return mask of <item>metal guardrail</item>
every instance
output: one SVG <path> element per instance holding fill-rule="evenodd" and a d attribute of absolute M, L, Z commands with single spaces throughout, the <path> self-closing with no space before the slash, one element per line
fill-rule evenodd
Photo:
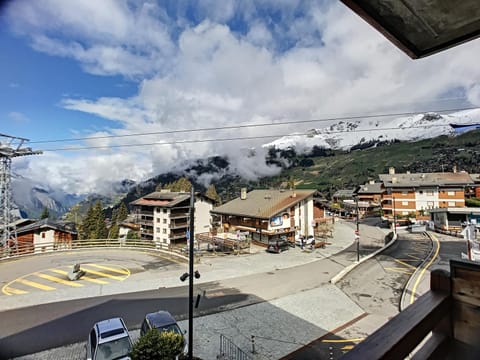
<path fill-rule="evenodd" d="M 181 249 L 177 247 L 167 244 L 153 242 L 148 240 L 130 239 L 89 239 L 87 240 L 74 240 L 67 242 L 44 242 L 35 244 L 28 242 L 18 242 L 16 245 L 12 244 L 10 246 L 0 247 L 0 260 L 4 259 L 48 253 L 64 251 L 98 248 L 123 248 L 146 249 L 154 251 L 164 251 L 169 252 L 177 256 L 185 257 Z"/>
<path fill-rule="evenodd" d="M 241 349 L 236 345 L 228 338 L 221 334 L 220 337 L 220 353 L 217 357 L 218 360 L 253 360 L 253 357 Z"/>

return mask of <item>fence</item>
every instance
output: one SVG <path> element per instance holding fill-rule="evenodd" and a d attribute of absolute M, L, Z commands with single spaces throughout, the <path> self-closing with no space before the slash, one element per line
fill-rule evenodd
<path fill-rule="evenodd" d="M 242 350 L 237 346 L 228 338 L 221 334 L 220 337 L 220 353 L 217 357 L 218 360 L 253 360 L 252 356 Z"/>
<path fill-rule="evenodd" d="M 153 242 L 149 240 L 129 239 L 91 239 L 87 240 L 75 240 L 68 242 L 44 242 L 35 244 L 28 242 L 22 242 L 20 241 L 16 244 L 11 244 L 0 249 L 0 259 L 11 258 L 47 253 L 94 248 L 130 248 L 147 250 L 168 252 L 176 256 L 180 256 L 185 258 L 180 248 L 167 244 Z"/>

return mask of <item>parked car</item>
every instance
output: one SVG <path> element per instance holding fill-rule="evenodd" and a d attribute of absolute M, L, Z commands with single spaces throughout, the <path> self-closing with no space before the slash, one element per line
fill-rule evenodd
<path fill-rule="evenodd" d="M 146 314 L 141 326 L 140 333 L 141 336 L 145 335 L 148 331 L 152 329 L 156 329 L 162 332 L 173 332 L 178 334 L 182 336 L 184 345 L 183 353 L 186 354 L 188 353 L 188 345 L 184 335 L 186 332 L 181 330 L 173 316 L 167 311 L 160 310 L 156 312 Z"/>
<path fill-rule="evenodd" d="M 295 245 L 298 246 L 311 246 L 315 245 L 315 239 L 313 235 L 310 235 L 306 237 L 300 236 L 299 237 L 295 239 Z"/>
<path fill-rule="evenodd" d="M 127 328 L 122 318 L 118 317 L 105 320 L 95 323 L 88 337 L 87 343 L 86 354 L 87 360 L 110 360 L 117 359 L 128 360 L 130 359 L 129 355 L 132 349 L 132 342 Z"/>
<path fill-rule="evenodd" d="M 291 245 L 291 243 L 285 238 L 279 238 L 281 239 L 270 240 L 268 241 L 267 250 L 269 252 L 277 253 L 281 253 L 281 252 L 289 249 Z"/>

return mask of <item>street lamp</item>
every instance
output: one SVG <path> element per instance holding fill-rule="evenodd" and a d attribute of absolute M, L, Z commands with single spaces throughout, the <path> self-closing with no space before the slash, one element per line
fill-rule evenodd
<path fill-rule="evenodd" d="M 359 214 L 358 197 L 358 193 L 355 197 L 356 209 L 356 227 L 355 236 L 357 244 L 357 262 L 359 262 L 360 258 L 360 250 L 359 243 L 360 239 L 359 228 Z"/>

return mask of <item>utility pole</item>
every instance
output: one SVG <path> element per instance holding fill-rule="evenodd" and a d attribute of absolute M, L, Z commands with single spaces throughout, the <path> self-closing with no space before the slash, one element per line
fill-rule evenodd
<path fill-rule="evenodd" d="M 356 209 L 356 227 L 355 236 L 357 244 L 357 262 L 359 262 L 360 258 L 360 248 L 359 244 L 360 240 L 359 227 L 359 214 L 358 197 L 358 193 L 355 197 Z"/>
<path fill-rule="evenodd" d="M 193 290 L 194 268 L 194 206 L 195 202 L 194 187 L 192 184 L 190 195 L 190 205 L 189 228 L 189 239 L 187 239 L 189 242 L 189 320 L 188 324 L 189 328 L 188 333 L 188 359 L 191 360 L 193 359 Z"/>
<path fill-rule="evenodd" d="M 395 197 L 393 196 L 392 195 L 393 212 L 393 232 L 395 236 L 396 234 L 396 219 L 395 202 Z"/>
<path fill-rule="evenodd" d="M 9 240 L 14 242 L 15 248 L 18 246 L 16 230 L 15 224 L 13 222 L 13 207 L 11 187 L 11 162 L 14 157 L 42 154 L 42 151 L 34 151 L 30 148 L 23 148 L 24 143 L 30 140 L 27 139 L 8 135 L 0 133 L 0 245 L 6 245 Z"/>

